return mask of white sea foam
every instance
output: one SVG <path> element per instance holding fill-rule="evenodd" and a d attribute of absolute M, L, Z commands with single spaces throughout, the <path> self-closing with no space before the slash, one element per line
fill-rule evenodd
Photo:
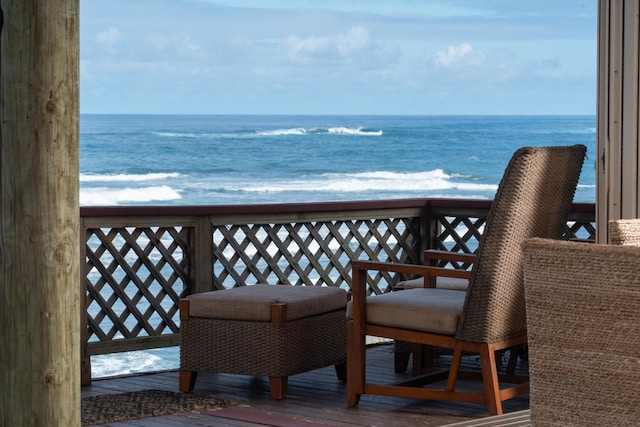
<path fill-rule="evenodd" d="M 318 127 L 308 127 L 310 128 L 299 127 L 263 130 L 245 133 L 209 133 L 179 132 L 152 132 L 153 135 L 164 138 L 187 138 L 194 139 L 237 138 L 252 138 L 258 136 L 281 136 L 292 135 L 329 134 L 338 134 L 362 136 L 379 136 L 383 135 L 383 130 L 367 130 L 361 127 L 352 128 L 340 126 L 326 128 Z"/>
<path fill-rule="evenodd" d="M 92 378 L 96 378 L 130 374 L 143 372 L 165 370 L 178 368 L 179 364 L 179 356 L 177 347 L 171 347 L 163 349 L 138 351 L 94 356 L 91 357 L 91 364 Z"/>
<path fill-rule="evenodd" d="M 80 174 L 80 182 L 137 182 L 159 180 L 174 178 L 180 177 L 180 173 L 149 173 L 145 174 Z"/>
<path fill-rule="evenodd" d="M 198 139 L 208 139 L 239 137 L 245 137 L 254 136 L 256 135 L 250 134 L 224 133 L 218 133 L 204 132 L 200 133 L 188 132 L 150 132 L 155 136 L 163 138 L 170 138 L 177 139 L 175 138 Z"/>
<path fill-rule="evenodd" d="M 379 136 L 383 135 L 383 130 L 373 131 L 367 131 L 362 128 L 358 128 L 352 129 L 354 128 L 338 127 L 332 127 L 328 129 L 328 133 L 339 134 L 356 135 L 375 136 Z"/>
<path fill-rule="evenodd" d="M 356 128 L 340 127 L 331 127 L 327 128 L 293 128 L 259 131 L 254 135 L 261 136 L 270 136 L 293 135 L 322 134 L 321 133 L 350 135 L 363 136 L 379 136 L 383 135 L 383 131 L 381 130 L 374 131 L 366 130 L 361 127 Z"/>
<path fill-rule="evenodd" d="M 454 180 L 452 176 L 447 174 L 441 169 L 431 171 L 408 173 L 389 172 L 385 171 L 341 174 L 332 173 L 324 175 L 317 179 L 280 182 L 269 182 L 258 185 L 254 183 L 245 183 L 240 190 L 250 192 L 275 192 L 298 191 L 344 192 L 385 191 L 414 191 L 418 192 L 454 190 L 465 191 L 495 192 L 498 186 L 494 184 L 486 184 Z"/>
<path fill-rule="evenodd" d="M 85 206 L 103 206 L 118 205 L 124 203 L 134 203 L 155 202 L 177 200 L 181 198 L 180 192 L 168 186 L 165 185 L 161 186 L 156 186 L 137 188 L 125 188 L 117 189 L 105 187 L 80 189 L 80 205 Z"/>
<path fill-rule="evenodd" d="M 302 135 L 314 132 L 312 130 L 308 130 L 304 128 L 291 128 L 289 129 L 280 129 L 263 131 L 259 131 L 255 133 L 255 135 L 262 136 L 270 136 L 291 135 Z"/>
<path fill-rule="evenodd" d="M 201 134 L 180 132 L 152 132 L 152 134 L 157 135 L 155 136 L 174 138 L 200 138 L 204 135 Z"/>

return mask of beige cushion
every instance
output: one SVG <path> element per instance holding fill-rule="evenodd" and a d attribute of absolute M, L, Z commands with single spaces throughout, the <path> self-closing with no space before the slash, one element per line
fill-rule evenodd
<path fill-rule="evenodd" d="M 428 288 L 416 288 L 398 292 L 392 292 L 368 297 L 366 304 L 366 315 L 367 323 L 376 325 L 401 328 L 447 335 L 455 335 L 459 319 L 463 309 L 466 293 L 452 290 Z M 347 318 L 352 319 L 352 306 L 351 301 L 347 307 Z"/>
<path fill-rule="evenodd" d="M 447 277 L 436 277 L 436 288 L 443 289 L 455 290 L 460 291 L 466 291 L 469 283 L 468 279 L 457 278 Z M 397 283 L 394 289 L 397 290 L 407 289 L 420 288 L 424 287 L 424 278 L 420 277 L 419 278 L 402 281 Z"/>
<path fill-rule="evenodd" d="M 329 312 L 345 307 L 347 300 L 347 294 L 345 290 L 336 287 L 300 286 L 257 284 L 249 286 L 243 286 L 221 291 L 213 291 L 187 296 L 190 301 L 189 315 L 193 317 L 236 320 L 263 321 L 267 322 L 271 320 L 271 305 L 275 303 L 287 303 L 286 314 L 286 320 L 293 320 Z"/>

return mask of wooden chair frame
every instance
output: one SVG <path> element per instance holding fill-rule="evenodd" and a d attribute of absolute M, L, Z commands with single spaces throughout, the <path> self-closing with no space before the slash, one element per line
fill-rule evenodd
<path fill-rule="evenodd" d="M 421 373 L 425 368 L 429 368 L 432 364 L 432 360 L 435 355 L 430 346 L 426 346 L 418 344 L 411 345 L 411 352 L 403 351 L 396 351 L 394 354 L 394 364 L 396 373 L 406 372 L 411 354 L 413 354 L 413 363 L 412 372 L 415 374 Z M 472 264 L 475 260 L 475 254 L 448 251 L 433 249 L 428 249 L 423 252 L 423 265 L 436 267 L 439 261 L 456 262 L 468 264 Z M 434 275 L 429 272 L 423 273 L 424 285 L 425 288 L 436 288 L 436 278 L 438 275 L 442 277 L 442 274 Z M 471 270 L 456 269 L 465 277 L 458 277 L 469 280 L 471 277 Z"/>
<path fill-rule="evenodd" d="M 352 266 L 353 271 L 352 284 L 353 318 L 347 325 L 347 402 L 349 406 L 357 405 L 362 394 L 371 394 L 435 400 L 445 400 L 485 404 L 492 415 L 503 414 L 502 402 L 529 391 L 528 377 L 509 373 L 499 375 L 494 352 L 501 350 L 515 348 L 527 342 L 527 336 L 523 335 L 510 339 L 489 343 L 478 343 L 459 340 L 452 336 L 398 329 L 368 324 L 364 320 L 367 272 L 372 270 L 421 275 L 427 277 L 441 276 L 463 278 L 467 278 L 469 273 L 465 270 L 446 269 L 437 267 L 366 261 L 353 261 Z M 366 383 L 366 351 L 365 335 L 385 337 L 430 346 L 446 348 L 453 350 L 453 360 L 449 369 L 437 369 L 431 368 L 421 369 L 423 375 L 413 377 L 405 382 L 392 385 L 381 385 Z M 481 373 L 461 371 L 461 360 L 464 352 L 478 353 L 481 363 Z M 484 390 L 480 392 L 456 390 L 457 379 L 482 379 Z M 439 388 L 427 388 L 423 386 L 446 380 L 446 386 Z M 500 389 L 500 383 L 515 383 L 516 385 Z M 359 362 L 350 356 L 357 353 L 360 358 Z"/>

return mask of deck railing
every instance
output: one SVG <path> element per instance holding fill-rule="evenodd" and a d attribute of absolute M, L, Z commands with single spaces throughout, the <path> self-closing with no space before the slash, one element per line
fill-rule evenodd
<path fill-rule="evenodd" d="M 182 297 L 194 293 L 256 283 L 350 287 L 350 260 L 355 259 L 421 263 L 423 249 L 434 248 L 470 253 L 475 251 L 492 201 L 455 199 L 405 199 L 353 202 L 221 206 L 81 207 L 82 292 L 86 295 L 82 348 L 83 385 L 91 381 L 90 355 L 95 355 L 178 345 L 179 329 L 178 301 Z M 595 239 L 594 204 L 575 204 L 566 229 L 565 238 Z M 387 292 L 394 283 L 405 278 L 383 273 L 369 279 L 369 292 L 375 293 Z"/>

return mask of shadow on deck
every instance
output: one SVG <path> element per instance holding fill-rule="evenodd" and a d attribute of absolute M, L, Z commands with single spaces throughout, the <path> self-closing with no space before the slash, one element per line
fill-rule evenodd
<path fill-rule="evenodd" d="M 486 408 L 479 405 L 452 402 L 426 401 L 379 396 L 363 395 L 357 408 L 350 408 L 346 405 L 345 384 L 338 382 L 333 366 L 289 377 L 287 399 L 280 401 L 271 400 L 268 378 L 235 375 L 200 373 L 193 393 L 204 394 L 214 394 L 218 397 L 232 400 L 238 404 L 219 411 L 207 410 L 105 424 L 109 426 L 165 427 L 178 426 L 280 426 L 284 427 L 341 426 L 439 426 L 488 416 Z M 82 397 L 149 389 L 178 391 L 178 371 L 94 380 L 91 386 L 82 387 Z M 384 344 L 370 347 L 367 354 L 368 378 L 373 381 L 388 382 L 406 379 L 410 374 L 395 374 L 393 367 L 393 345 Z M 529 409 L 528 394 L 504 402 L 505 413 Z M 478 366 L 474 357 L 467 357 L 465 369 Z M 527 369 L 526 362 L 519 361 L 517 369 L 521 372 Z M 447 356 L 440 356 L 440 362 L 446 363 Z"/>

